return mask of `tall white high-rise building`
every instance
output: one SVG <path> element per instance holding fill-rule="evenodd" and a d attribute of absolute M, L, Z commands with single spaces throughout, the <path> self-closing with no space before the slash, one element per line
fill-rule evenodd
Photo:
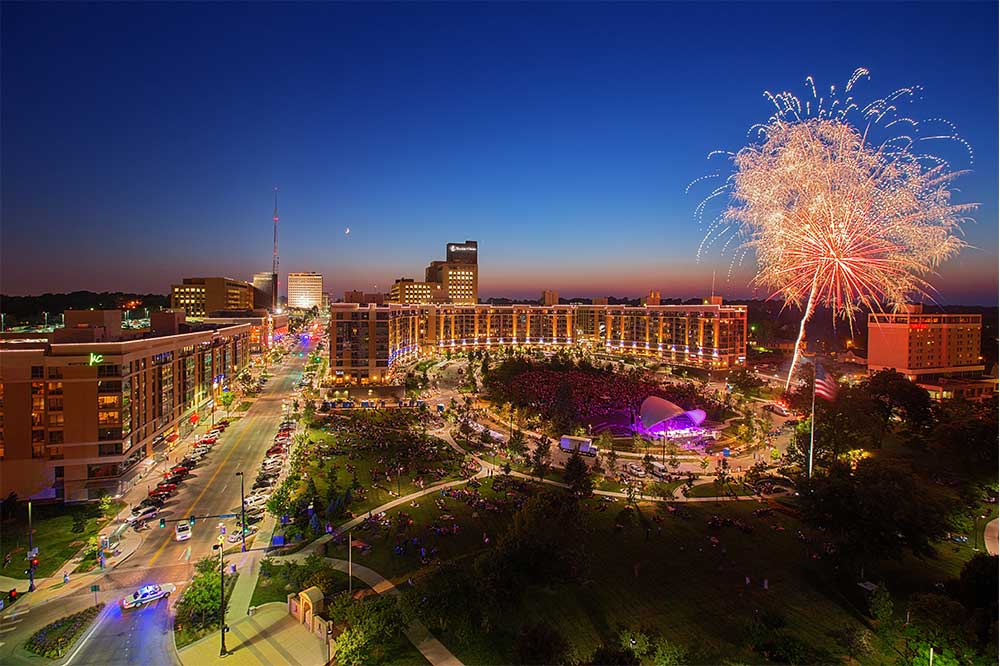
<path fill-rule="evenodd" d="M 322 308 L 323 296 L 323 278 L 320 273 L 312 272 L 297 272 L 288 274 L 287 286 L 288 294 L 288 307 L 308 309 L 313 307 Z"/>

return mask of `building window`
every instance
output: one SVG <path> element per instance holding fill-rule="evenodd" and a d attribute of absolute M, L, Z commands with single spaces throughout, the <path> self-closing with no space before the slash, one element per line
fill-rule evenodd
<path fill-rule="evenodd" d="M 113 364 L 98 365 L 98 377 L 115 377 L 121 375 L 121 365 Z"/>
<path fill-rule="evenodd" d="M 62 374 L 62 368 L 58 367 L 48 367 L 48 377 L 51 379 L 61 379 L 63 375 Z"/>
<path fill-rule="evenodd" d="M 119 441 L 114 443 L 99 444 L 99 456 L 121 455 L 122 451 L 122 445 Z"/>
<path fill-rule="evenodd" d="M 119 440 L 122 438 L 121 428 L 99 428 L 98 433 L 98 438 L 100 441 Z"/>
<path fill-rule="evenodd" d="M 53 430 L 48 432 L 48 436 L 49 444 L 62 444 L 64 440 L 64 432 L 61 430 Z"/>
<path fill-rule="evenodd" d="M 43 366 L 31 366 L 31 379 L 40 379 L 44 378 L 43 371 Z"/>

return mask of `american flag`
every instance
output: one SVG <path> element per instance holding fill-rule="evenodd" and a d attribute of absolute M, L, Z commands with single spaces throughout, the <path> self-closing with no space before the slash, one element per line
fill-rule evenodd
<path fill-rule="evenodd" d="M 815 368 L 815 378 L 814 387 L 815 395 L 829 401 L 833 401 L 836 396 L 838 388 L 836 381 L 826 373 L 822 365 L 816 363 Z"/>

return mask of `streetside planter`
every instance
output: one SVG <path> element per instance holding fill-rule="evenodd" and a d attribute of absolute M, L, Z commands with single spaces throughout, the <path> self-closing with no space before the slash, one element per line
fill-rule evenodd
<path fill-rule="evenodd" d="M 31 636 L 25 645 L 26 649 L 35 654 L 54 660 L 62 658 L 66 652 L 86 630 L 103 609 L 105 604 L 101 603 L 76 613 L 59 619 L 40 629 Z"/>

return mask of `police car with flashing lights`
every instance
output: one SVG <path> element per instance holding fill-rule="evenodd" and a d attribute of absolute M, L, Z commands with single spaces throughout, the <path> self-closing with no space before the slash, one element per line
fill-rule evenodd
<path fill-rule="evenodd" d="M 141 588 L 131 595 L 122 598 L 121 605 L 123 609 L 136 608 L 161 598 L 167 598 L 170 594 L 176 590 L 176 586 L 168 583 L 157 585 L 148 585 Z"/>

